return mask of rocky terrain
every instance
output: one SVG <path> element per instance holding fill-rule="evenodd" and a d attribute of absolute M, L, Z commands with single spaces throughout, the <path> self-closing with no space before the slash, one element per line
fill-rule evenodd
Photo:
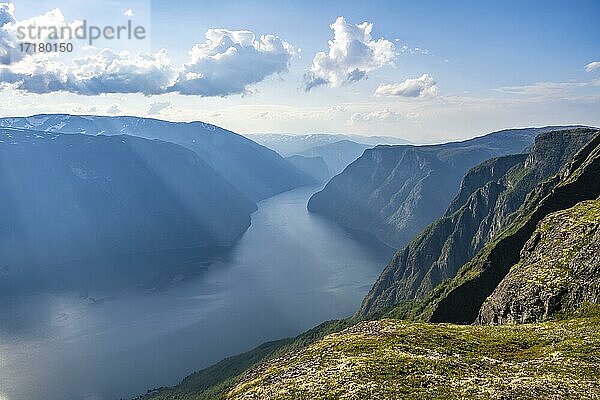
<path fill-rule="evenodd" d="M 443 217 L 433 223 L 394 256 L 364 300 L 359 312 L 365 315 L 393 305 L 401 301 L 418 299 L 424 296 L 443 280 L 453 278 L 460 267 L 468 261 L 517 216 L 516 211 L 523 203 L 527 194 L 538 184 L 555 174 L 588 142 L 597 134 L 593 129 L 580 128 L 542 133 L 536 139 L 528 154 L 512 155 L 487 160 L 469 171 L 463 179 L 458 193 L 450 204 Z"/>
<path fill-rule="evenodd" d="M 529 399 L 552 398 L 593 399 L 600 395 L 600 384 L 597 379 L 597 366 L 600 361 L 600 331 L 595 327 L 600 321 L 597 315 L 533 325 L 485 327 L 405 322 L 387 319 L 360 323 L 338 333 L 330 335 L 303 350 L 276 359 L 246 373 L 238 384 L 222 397 L 229 399 L 475 399 Z"/>
<path fill-rule="evenodd" d="M 514 221 L 491 241 L 474 257 L 461 268 L 455 277 L 439 285 L 412 309 L 411 313 L 418 318 L 438 322 L 473 323 L 477 317 L 483 303 L 492 293 L 508 273 L 511 267 L 519 262 L 521 249 L 534 233 L 539 222 L 551 213 L 570 208 L 582 201 L 596 199 L 600 193 L 600 135 L 595 135 L 593 139 L 585 146 L 554 176 L 538 185 L 529 194 Z"/>
<path fill-rule="evenodd" d="M 559 312 L 572 312 L 586 303 L 600 303 L 600 200 L 591 200 L 582 202 L 571 208 L 553 213 L 545 217 L 538 225 L 535 231 L 521 251 L 519 262 L 513 266 L 491 295 L 483 304 L 476 322 L 480 324 L 508 324 L 538 322 L 546 320 Z"/>

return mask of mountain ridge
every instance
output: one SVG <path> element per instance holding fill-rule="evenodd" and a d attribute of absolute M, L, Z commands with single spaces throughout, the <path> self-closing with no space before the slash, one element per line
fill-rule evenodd
<path fill-rule="evenodd" d="M 362 156 L 351 164 L 340 174 L 330 180 L 323 190 L 314 194 L 309 201 L 308 209 L 333 220 L 344 228 L 365 231 L 374 235 L 387 245 L 397 248 L 402 247 L 426 226 L 442 215 L 459 187 L 461 179 L 469 169 L 485 160 L 502 155 L 520 153 L 533 142 L 535 135 L 556 128 L 548 127 L 536 129 L 522 129 L 496 132 L 468 140 L 437 145 L 417 146 L 400 145 L 396 146 L 381 145 L 365 151 Z"/>
<path fill-rule="evenodd" d="M 16 127 L 69 134 L 104 135 L 126 134 L 149 139 L 157 139 L 178 144 L 193 151 L 247 197 L 255 201 L 259 201 L 278 193 L 292 189 L 296 187 L 316 183 L 313 179 L 290 164 L 274 151 L 258 144 L 243 136 L 225 129 L 199 121 L 187 122 L 173 122 L 152 118 L 129 116 L 106 116 L 59 114 L 39 114 L 28 117 L 12 117 L 0 118 L 0 126 Z"/>
<path fill-rule="evenodd" d="M 570 162 L 564 166 L 557 174 L 537 185 L 535 189 L 527 195 L 525 202 L 519 209 L 519 215 L 495 238 L 484 246 L 475 257 L 462 266 L 454 278 L 440 284 L 422 300 L 402 311 L 400 315 L 409 315 L 413 318 L 437 322 L 474 323 L 482 305 L 508 273 L 511 267 L 519 261 L 520 251 L 535 230 L 538 223 L 549 214 L 575 206 L 579 202 L 597 198 L 600 194 L 600 134 L 596 134 L 594 138 L 578 152 Z"/>
<path fill-rule="evenodd" d="M 367 314 L 392 305 L 404 300 L 413 300 L 424 296 L 445 279 L 452 279 L 459 268 L 473 257 L 489 241 L 515 218 L 515 213 L 529 192 L 538 184 L 553 175 L 574 156 L 576 152 L 596 135 L 596 130 L 580 129 L 552 131 L 538 135 L 528 154 L 510 155 L 487 160 L 471 169 L 463 179 L 458 193 L 450 203 L 444 215 L 426 228 L 404 248 L 399 251 L 388 265 L 364 300 L 358 313 Z"/>

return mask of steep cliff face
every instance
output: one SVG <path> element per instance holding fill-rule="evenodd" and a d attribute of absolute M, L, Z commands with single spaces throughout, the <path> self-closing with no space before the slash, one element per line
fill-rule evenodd
<path fill-rule="evenodd" d="M 600 303 L 600 200 L 582 202 L 569 209 L 553 213 L 545 217 L 538 225 L 535 231 L 521 251 L 519 262 L 511 268 L 509 272 L 482 306 L 476 323 L 486 324 L 526 323 L 544 321 L 560 311 L 574 311 L 586 303 Z"/>
<path fill-rule="evenodd" d="M 193 152 L 175 144 L 127 136 L 96 136 L 49 133 L 3 128 L 0 132 L 0 193 L 3 197 L 0 212 L 0 252 L 4 263 L 13 266 L 40 266 L 69 260 L 179 248 L 230 245 L 250 226 L 250 215 L 257 206 L 233 187 L 220 175 Z"/>
<path fill-rule="evenodd" d="M 149 392 L 143 399 L 204 398 L 261 399 L 309 398 L 472 398 L 596 398 L 600 393 L 597 377 L 599 305 L 579 306 L 588 302 L 598 302 L 598 215 L 600 188 L 600 132 L 571 130 L 539 138 L 528 155 L 502 157 L 488 161 L 473 169 L 464 179 L 460 191 L 442 219 L 428 228 L 413 244 L 414 257 L 423 257 L 431 265 L 439 259 L 448 232 L 463 232 L 469 218 L 482 221 L 477 215 L 493 216 L 499 204 L 507 204 L 506 227 L 473 258 L 461 268 L 456 277 L 437 286 L 422 299 L 400 304 L 387 313 L 368 315 L 375 320 L 359 322 L 364 315 L 324 325 L 283 343 L 268 343 L 250 352 L 222 362 L 192 376 L 177 386 Z M 472 323 L 477 316 L 485 299 L 505 285 L 542 298 L 560 297 L 561 310 L 578 309 L 573 312 L 556 315 L 552 321 L 514 326 L 481 326 L 427 323 L 381 319 L 381 315 L 444 322 Z M 533 263 L 547 255 L 558 262 L 527 270 L 527 279 L 513 279 L 508 269 L 519 261 L 519 251 L 527 241 L 522 257 Z M 456 252 L 479 240 L 474 227 L 464 238 L 465 242 L 456 248 Z M 546 310 L 544 302 L 536 301 L 513 308 L 520 311 L 524 308 Z M 520 208 L 497 200 L 501 197 L 517 199 L 525 197 Z M 509 298 L 524 299 L 518 295 L 503 292 L 496 297 L 512 306 Z M 536 230 L 547 236 L 530 239 Z M 408 250 L 404 249 L 394 259 L 405 257 Z M 551 290 L 538 290 L 549 281 Z M 526 188 L 535 187 L 526 196 Z M 414 274 L 418 264 L 411 264 Z M 563 285 L 566 276 L 571 284 Z"/>
<path fill-rule="evenodd" d="M 139 399 L 164 400 L 178 398 L 284 399 L 291 398 L 474 398 L 596 398 L 600 393 L 597 377 L 599 306 L 592 305 L 541 323 L 512 326 L 481 326 L 425 323 L 378 318 L 382 314 L 369 314 L 374 320 L 360 322 L 364 315 L 324 324 L 294 339 L 268 343 L 254 350 L 227 360 L 190 376 L 178 386 L 150 391 Z M 471 170 L 462 183 L 460 191 L 442 219 L 432 225 L 393 260 L 413 257 L 409 272 L 425 279 L 416 261 L 423 257 L 429 267 L 451 251 L 444 250 L 448 237 L 455 235 L 455 255 L 482 241 L 492 223 L 485 222 L 486 229 L 478 229 L 486 218 L 491 222 L 499 205 L 505 206 L 506 227 L 450 280 L 437 286 L 422 299 L 401 304 L 383 315 L 435 321 L 473 322 L 486 298 L 497 288 L 518 286 L 530 295 L 549 279 L 555 285 L 547 298 L 559 293 L 562 302 L 574 309 L 585 302 L 599 302 L 598 262 L 598 211 L 600 204 L 600 133 L 587 129 L 564 131 L 539 137 L 529 154 L 502 157 L 490 160 Z M 544 237 L 530 239 L 522 254 L 529 264 L 547 254 L 559 262 L 527 272 L 528 280 L 514 280 L 507 269 L 519 261 L 519 251 L 537 228 Z M 496 296 L 509 304 L 508 297 L 521 298 L 510 293 Z M 410 291 L 414 280 L 400 279 Z M 564 275 L 577 285 L 562 285 Z M 519 207 L 507 200 L 500 202 L 501 197 L 513 199 Z M 571 272 L 564 272 L 565 262 Z"/>
<path fill-rule="evenodd" d="M 592 129 L 572 129 L 539 134 L 528 154 L 506 156 L 488 160 L 470 170 L 463 179 L 459 192 L 451 203 L 444 216 L 426 228 L 421 234 L 395 255 L 363 302 L 358 314 L 365 315 L 404 300 L 411 300 L 422 297 L 444 280 L 454 277 L 459 268 L 471 259 L 495 235 L 514 220 L 518 208 L 523 202 L 527 194 L 538 184 L 556 173 L 566 163 L 596 134 Z"/>
<path fill-rule="evenodd" d="M 519 215 L 504 231 L 485 246 L 477 255 L 461 268 L 454 278 L 438 286 L 421 302 L 422 308 L 418 312 L 421 318 L 437 322 L 473 323 L 478 316 L 480 308 L 508 273 L 511 267 L 519 262 L 521 249 L 530 238 L 536 229 L 537 224 L 548 215 L 554 212 L 567 209 L 582 201 L 596 199 L 600 194 L 600 134 L 597 134 L 560 172 L 537 186 L 527 197 L 526 201 L 519 210 Z"/>
<path fill-rule="evenodd" d="M 559 127 L 546 127 L 500 131 L 466 141 L 426 146 L 379 146 L 365 151 L 362 156 L 329 182 L 322 191 L 313 195 L 308 204 L 309 210 L 332 219 L 345 228 L 369 232 L 391 247 L 398 248 L 403 247 L 425 227 L 443 215 L 446 208 L 458 190 L 462 178 L 469 169 L 488 159 L 509 154 L 522 153 L 533 141 L 538 134 L 562 129 Z"/>

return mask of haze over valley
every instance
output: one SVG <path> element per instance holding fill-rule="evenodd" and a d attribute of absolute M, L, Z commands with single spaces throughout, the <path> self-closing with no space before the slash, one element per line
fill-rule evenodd
<path fill-rule="evenodd" d="M 600 165 L 600 4 L 597 0 L 476 2 L 313 0 L 294 2 L 222 0 L 218 2 L 143 0 L 78 2 L 50 0 L 0 2 L 0 400 L 310 400 L 451 399 L 483 400 L 600 399 Z"/>

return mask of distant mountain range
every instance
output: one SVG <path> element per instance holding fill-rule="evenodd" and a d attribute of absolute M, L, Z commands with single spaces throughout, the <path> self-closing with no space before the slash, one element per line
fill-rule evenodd
<path fill-rule="evenodd" d="M 302 171 L 274 151 L 227 130 L 202 122 L 178 123 L 146 118 L 43 114 L 29 117 L 0 118 L 0 157 L 3 167 L 0 172 L 0 193 L 5 194 L 0 214 L 0 251 L 5 262 L 11 265 L 42 265 L 81 258 L 195 247 L 229 246 L 250 226 L 250 214 L 257 209 L 256 202 L 281 192 L 319 181 Z"/>
<path fill-rule="evenodd" d="M 367 136 L 351 134 L 307 134 L 303 135 L 281 134 L 248 134 L 246 136 L 258 143 L 274 150 L 284 157 L 297 154 L 301 154 L 313 148 L 342 141 L 350 141 L 371 147 L 381 144 L 410 144 L 408 140 L 390 136 Z"/>
<path fill-rule="evenodd" d="M 255 202 L 299 186 L 315 183 L 315 181 L 286 161 L 277 153 L 242 136 L 219 127 L 201 122 L 171 122 L 148 118 L 121 116 L 110 117 L 106 116 L 55 114 L 41 114 L 29 117 L 0 118 L 0 127 L 9 127 L 51 132 L 92 135 L 128 135 L 151 139 L 157 139 L 178 144 L 191 150 L 232 184 L 235 188 Z"/>
<path fill-rule="evenodd" d="M 332 176 L 331 171 L 323 157 L 319 156 L 292 155 L 285 158 L 287 161 L 319 183 L 326 183 Z"/>
<path fill-rule="evenodd" d="M 465 141 L 423 146 L 406 145 L 392 146 L 380 146 L 366 150 L 362 156 L 351 164 L 340 174 L 329 181 L 323 190 L 313 195 L 308 204 L 309 210 L 332 219 L 346 229 L 363 231 L 372 234 L 388 245 L 397 248 L 403 247 L 423 228 L 441 216 L 459 187 L 462 178 L 469 169 L 487 159 L 508 154 L 520 153 L 533 143 L 535 136 L 541 133 L 558 129 L 558 127 L 518 129 L 500 131 Z"/>
<path fill-rule="evenodd" d="M 347 140 L 340 141 L 317 146 L 296 155 L 286 157 L 286 160 L 292 162 L 295 166 L 321 183 L 325 183 L 333 177 L 341 172 L 356 159 L 361 156 L 364 150 L 373 146 L 358 143 Z"/>
<path fill-rule="evenodd" d="M 300 135 L 278 134 L 252 134 L 248 137 L 276 151 L 290 161 L 301 170 L 321 183 L 326 183 L 329 179 L 343 171 L 345 167 L 358 158 L 366 149 L 382 144 L 405 144 L 410 142 L 399 138 L 384 136 L 366 136 L 350 134 L 314 134 Z"/>
<path fill-rule="evenodd" d="M 300 155 L 308 157 L 321 157 L 328 167 L 330 178 L 340 173 L 350 164 L 362 155 L 365 150 L 372 147 L 372 145 L 358 143 L 348 140 L 342 140 L 336 142 L 320 145 L 301 152 Z"/>

